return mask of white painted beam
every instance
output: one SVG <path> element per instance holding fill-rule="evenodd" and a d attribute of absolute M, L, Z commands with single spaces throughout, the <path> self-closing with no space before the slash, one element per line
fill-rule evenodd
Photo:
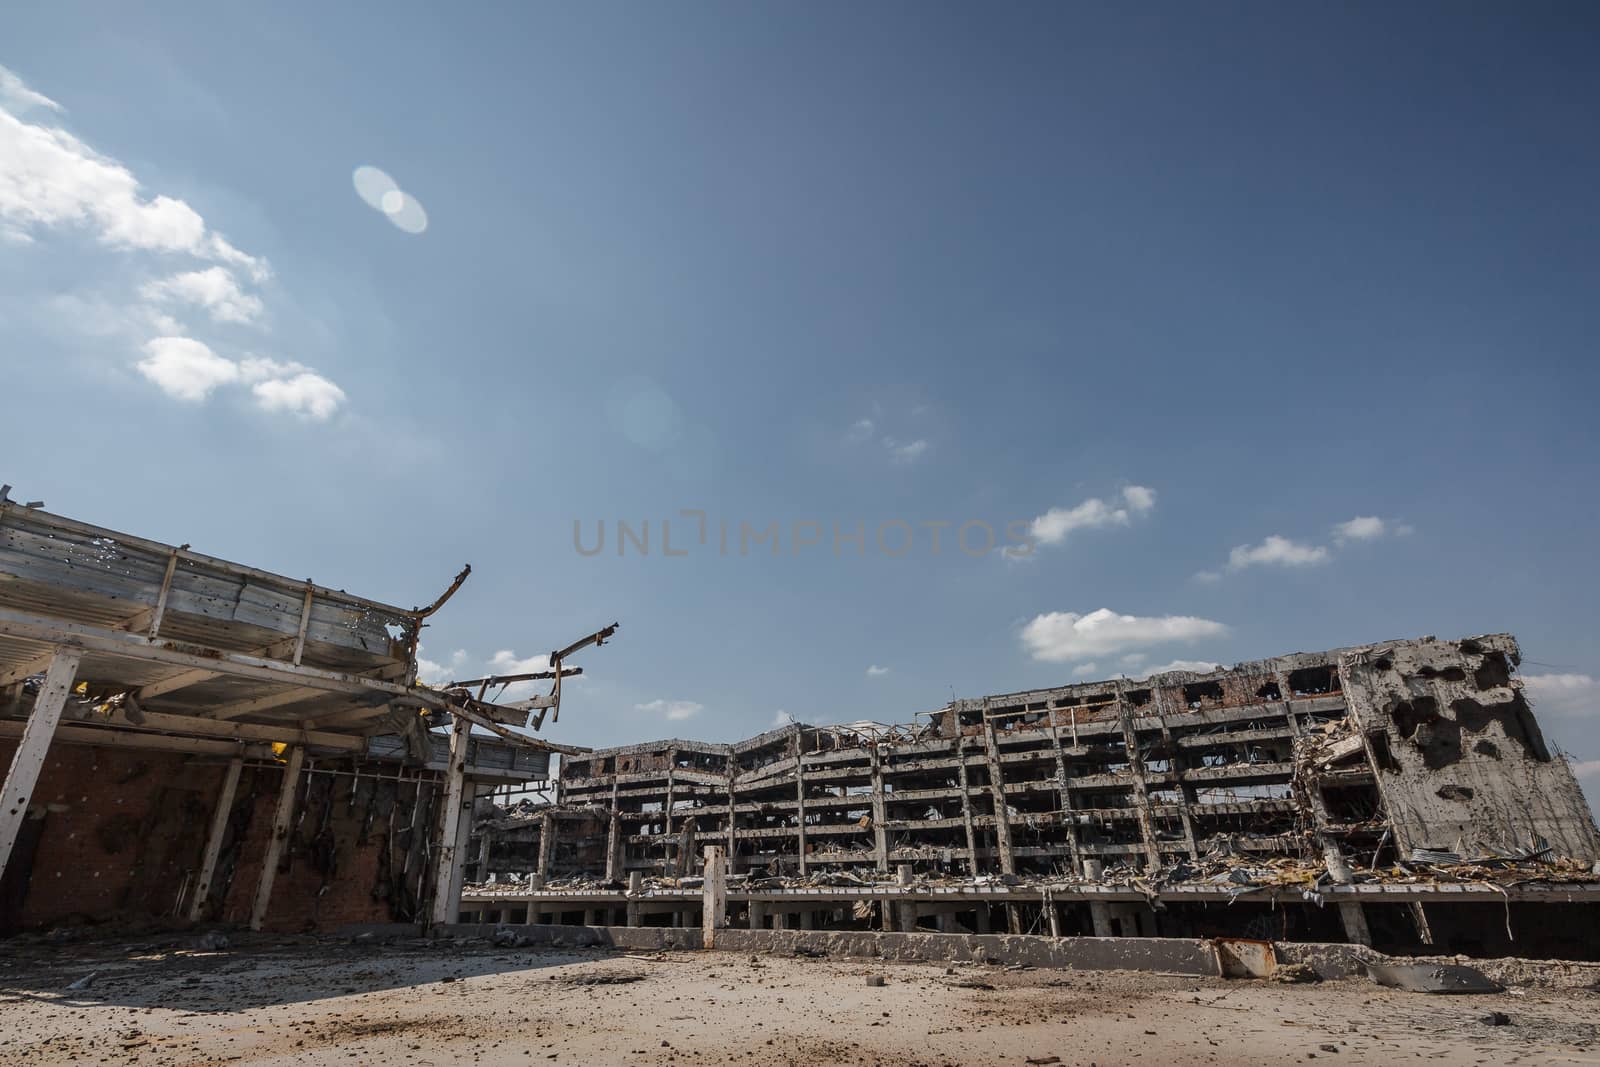
<path fill-rule="evenodd" d="M 454 721 L 451 732 L 445 794 L 441 814 L 438 854 L 434 880 L 434 893 L 431 910 L 431 923 L 438 924 L 454 922 L 459 914 L 459 897 L 454 891 L 456 884 L 457 844 L 461 822 L 465 777 L 471 725 L 466 719 L 457 717 Z"/>
<path fill-rule="evenodd" d="M 65 704 L 72 690 L 80 655 L 75 649 L 59 649 L 50 663 L 0 793 L 0 877 L 3 873 L 27 812 L 40 772 Z"/>
<path fill-rule="evenodd" d="M 289 748 L 267 849 L 250 919 L 250 929 L 261 931 L 268 910 L 273 884 L 286 839 L 292 823 L 304 753 L 303 747 L 297 745 Z"/>
<path fill-rule="evenodd" d="M 228 765 L 212 816 L 201 867 L 189 910 L 189 919 L 194 922 L 201 919 L 210 896 L 212 880 L 214 876 L 242 768 L 242 759 L 235 757 Z"/>

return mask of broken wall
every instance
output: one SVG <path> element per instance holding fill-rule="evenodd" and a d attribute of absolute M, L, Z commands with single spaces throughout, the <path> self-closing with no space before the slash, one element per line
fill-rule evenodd
<path fill-rule="evenodd" d="M 1350 712 L 1360 728 L 1402 856 L 1414 848 L 1475 852 L 1479 849 L 1526 849 L 1541 837 L 1557 853 L 1590 862 L 1600 856 L 1600 839 L 1592 816 L 1566 761 L 1548 746 L 1513 670 L 1521 658 L 1515 640 L 1507 634 L 1452 641 L 1426 639 L 1350 651 L 1340 656 L 1339 669 Z"/>

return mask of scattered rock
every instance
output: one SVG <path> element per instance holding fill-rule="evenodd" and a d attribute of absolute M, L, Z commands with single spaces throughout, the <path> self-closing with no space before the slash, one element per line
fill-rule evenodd
<path fill-rule="evenodd" d="M 874 975 L 866 977 L 866 985 L 870 987 L 883 987 L 886 983 L 886 979 L 882 976 Z"/>
<path fill-rule="evenodd" d="M 1273 980 L 1282 983 L 1312 983 L 1321 981 L 1321 977 L 1311 965 L 1300 963 L 1279 964 L 1273 974 Z"/>
<path fill-rule="evenodd" d="M 198 938 L 196 944 L 196 948 L 201 951 L 213 952 L 226 950 L 231 946 L 231 940 L 224 934 L 217 931 L 210 931 Z"/>
<path fill-rule="evenodd" d="M 1507 1014 L 1497 1011 L 1492 1011 L 1480 1019 L 1481 1023 L 1491 1026 L 1504 1026 L 1512 1024 L 1510 1018 Z"/>
<path fill-rule="evenodd" d="M 82 990 L 90 987 L 100 972 L 93 972 L 69 984 L 65 988 L 70 991 Z"/>

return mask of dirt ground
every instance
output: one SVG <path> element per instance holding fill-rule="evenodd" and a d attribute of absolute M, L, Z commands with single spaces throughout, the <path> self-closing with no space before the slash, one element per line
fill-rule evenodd
<path fill-rule="evenodd" d="M 1356 980 L 1297 985 L 1118 972 L 1073 972 L 703 953 L 632 956 L 616 950 L 496 948 L 488 944 L 356 943 L 309 939 L 235 938 L 227 948 L 205 952 L 188 936 L 149 941 L 0 942 L 0 1065 L 74 1063 L 484 1065 L 539 1062 L 586 1064 L 991 1064 L 1178 1065 L 1294 1062 L 1390 1064 L 1418 1060 L 1456 1064 L 1600 1064 L 1600 992 L 1532 987 L 1495 995 L 1437 996 L 1399 992 Z M 1504 1026 L 1482 1021 L 1494 1011 L 1510 1017 Z"/>

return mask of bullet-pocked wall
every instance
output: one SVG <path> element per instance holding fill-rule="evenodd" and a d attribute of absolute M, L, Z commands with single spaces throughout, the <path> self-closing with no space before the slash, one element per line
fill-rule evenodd
<path fill-rule="evenodd" d="M 0 885 L 0 932 L 62 925 L 181 918 L 188 914 L 227 760 L 216 756 L 56 742 L 49 751 L 28 808 L 29 814 Z M 312 763 L 299 775 L 299 803 L 273 887 L 264 927 L 287 932 L 329 927 L 346 922 L 410 921 L 420 914 L 419 900 L 431 891 L 427 855 L 437 816 L 438 783 L 430 776 L 405 776 L 390 768 L 362 773 Z M 282 766 L 264 759 L 247 763 L 242 770 L 221 847 L 211 902 L 203 917 L 247 922 L 259 879 L 282 777 Z M 17 743 L 0 740 L 0 766 L 9 766 Z"/>

